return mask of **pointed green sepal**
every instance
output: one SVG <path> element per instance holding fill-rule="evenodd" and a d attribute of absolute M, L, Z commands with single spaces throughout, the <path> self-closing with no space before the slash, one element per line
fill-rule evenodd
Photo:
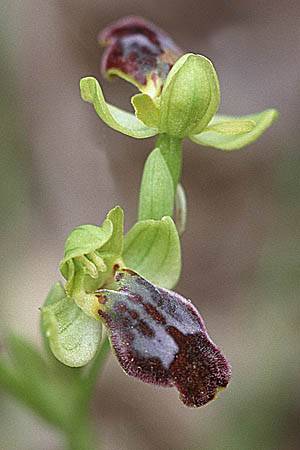
<path fill-rule="evenodd" d="M 157 134 L 157 129 L 148 127 L 134 116 L 134 115 L 109 104 L 106 102 L 100 86 L 97 80 L 92 77 L 87 77 L 80 80 L 80 87 L 82 99 L 87 102 L 92 103 L 98 116 L 110 127 L 117 131 L 134 138 L 146 138 L 151 137 Z"/>
<path fill-rule="evenodd" d="M 174 222 L 170 217 L 164 217 L 160 220 L 147 220 L 136 223 L 126 235 L 123 257 L 125 266 L 137 272 L 147 279 L 161 287 L 169 288 L 173 288 L 176 284 L 179 278 L 181 269 L 181 255 L 180 242 Z"/>
<path fill-rule="evenodd" d="M 216 115 L 210 123 L 206 130 L 199 134 L 190 136 L 191 141 L 204 146 L 213 147 L 217 149 L 228 151 L 237 150 L 252 143 L 260 137 L 267 128 L 269 128 L 278 116 L 278 112 L 274 109 L 269 109 L 260 113 L 248 115 L 241 117 L 234 117 L 222 115 Z"/>

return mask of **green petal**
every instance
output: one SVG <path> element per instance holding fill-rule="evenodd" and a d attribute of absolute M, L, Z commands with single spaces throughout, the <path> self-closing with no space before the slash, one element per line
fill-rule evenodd
<path fill-rule="evenodd" d="M 126 235 L 123 257 L 125 266 L 136 271 L 141 275 L 153 283 L 161 287 L 170 288 L 174 287 L 179 279 L 181 268 L 181 258 L 180 243 L 177 231 L 173 221 L 170 217 L 165 217 L 160 220 L 147 220 L 136 223 Z"/>
<path fill-rule="evenodd" d="M 169 135 L 182 138 L 192 133 L 195 134 L 203 130 L 211 120 L 218 108 L 220 100 L 220 94 L 218 78 L 213 65 L 210 60 L 201 55 L 186 54 L 177 61 L 171 70 L 166 81 L 161 95 L 160 110 L 160 132 L 169 134 Z"/>
<path fill-rule="evenodd" d="M 121 256 L 123 248 L 123 212 L 120 207 L 116 207 L 109 212 L 102 226 L 88 225 L 83 225 L 76 228 L 72 231 L 66 241 L 64 258 L 60 265 L 61 272 L 67 281 L 65 288 L 67 295 L 73 298 L 77 305 L 88 315 L 93 318 L 98 318 L 97 309 L 97 299 L 94 294 L 96 290 L 102 287 L 113 275 L 114 265 L 121 263 Z"/>
<path fill-rule="evenodd" d="M 161 153 L 159 148 L 155 148 L 148 157 L 144 167 L 140 191 L 139 206 L 139 212 L 138 216 L 140 220 L 152 219 L 159 220 L 164 216 L 172 216 L 174 204 L 174 189 L 172 177 L 164 158 Z"/>
<path fill-rule="evenodd" d="M 141 94 L 137 94 L 131 98 L 131 102 L 135 110 L 135 114 L 137 118 L 141 121 L 147 126 L 151 127 L 156 128 L 158 127 L 159 119 L 159 109 L 153 100 L 149 95 L 140 93 Z"/>
<path fill-rule="evenodd" d="M 74 258 L 83 258 L 96 250 L 100 249 L 110 238 L 113 232 L 113 224 L 107 217 L 102 226 L 88 225 L 83 225 L 76 228 L 69 235 L 65 244 L 65 248 L 64 257 L 60 265 L 61 272 L 65 278 L 69 278 L 70 264 L 69 264 Z M 89 272 L 89 261 L 86 257 L 85 261 L 82 259 L 81 262 L 86 262 L 86 267 Z M 92 262 L 90 262 L 91 269 L 94 265 Z"/>
<path fill-rule="evenodd" d="M 136 138 L 146 138 L 151 137 L 157 134 L 157 129 L 148 127 L 146 126 L 132 114 L 129 113 L 107 103 L 106 102 L 99 84 L 95 78 L 91 77 L 87 77 L 80 80 L 80 87 L 82 99 L 87 102 L 92 103 L 98 116 L 110 127 L 126 135 Z"/>
<path fill-rule="evenodd" d="M 227 151 L 236 150 L 252 143 L 270 126 L 278 116 L 278 112 L 274 109 L 269 109 L 260 113 L 248 115 L 241 117 L 234 117 L 222 115 L 216 115 L 209 125 L 208 130 L 196 135 L 191 135 L 190 138 L 193 142 L 204 146 L 208 146 Z M 233 133 L 234 128 L 236 129 L 236 133 Z M 242 130 L 243 126 L 247 129 Z M 229 131 L 231 127 L 231 133 Z"/>
<path fill-rule="evenodd" d="M 58 360 L 64 364 L 71 367 L 80 367 L 86 365 L 96 354 L 101 338 L 101 322 L 87 316 L 74 302 L 70 297 L 65 298 L 42 308 L 42 315 L 43 327 L 49 341 L 49 345 L 53 353 Z"/>

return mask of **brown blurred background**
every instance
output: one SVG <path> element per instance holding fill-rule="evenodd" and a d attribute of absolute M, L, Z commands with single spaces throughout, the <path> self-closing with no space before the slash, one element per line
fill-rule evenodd
<path fill-rule="evenodd" d="M 119 135 L 105 126 L 88 105 L 80 100 L 78 82 L 83 75 L 99 75 L 100 50 L 96 41 L 97 32 L 111 21 L 128 14 L 143 15 L 169 32 L 178 44 L 187 50 L 204 54 L 213 60 L 220 77 L 222 98 L 221 111 L 230 114 L 246 114 L 272 107 L 280 109 L 280 119 L 258 142 L 239 152 L 225 153 L 185 142 L 183 183 L 188 195 L 188 229 L 183 239 L 183 274 L 177 291 L 191 298 L 201 311 L 211 335 L 231 361 L 233 369 L 232 385 L 216 401 L 201 409 L 189 410 L 180 404 L 175 391 L 145 385 L 125 376 L 111 357 L 99 382 L 93 406 L 94 425 L 99 434 L 99 446 L 104 450 L 294 450 L 300 447 L 299 350 L 300 239 L 299 232 L 300 156 L 299 152 L 300 134 L 300 5 L 299 1 L 193 0 L 152 1 L 116 0 L 2 0 L 0 42 L 1 182 L 1 334 L 9 327 L 39 344 L 39 308 L 50 286 L 59 276 L 57 267 L 67 233 L 79 223 L 100 223 L 107 210 L 118 203 L 125 208 L 127 229 L 135 219 L 139 183 L 145 158 L 154 145 L 154 140 L 138 141 Z M 58 450 L 62 448 L 60 437 L 30 412 L 0 392 L 0 448 L 4 450 Z M 111 102 L 127 108 L 134 89 L 122 81 L 101 81 L 107 97 Z"/>

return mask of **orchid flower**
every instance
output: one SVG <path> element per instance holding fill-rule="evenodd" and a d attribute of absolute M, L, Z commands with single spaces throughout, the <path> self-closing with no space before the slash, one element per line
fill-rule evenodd
<path fill-rule="evenodd" d="M 218 77 L 211 60 L 203 56 L 190 53 L 185 54 L 166 33 L 151 23 L 138 17 L 131 16 L 122 19 L 110 25 L 99 34 L 99 41 L 105 48 L 101 64 L 101 73 L 108 78 L 118 76 L 135 85 L 141 92 L 132 97 L 131 101 L 135 111 L 135 115 L 106 103 L 101 87 L 95 78 L 89 77 L 81 79 L 81 93 L 83 99 L 93 104 L 98 115 L 108 126 L 126 135 L 136 138 L 146 138 L 157 135 L 165 134 L 181 140 L 187 138 L 198 144 L 227 151 L 239 149 L 253 142 L 270 126 L 277 116 L 277 111 L 273 109 L 240 117 L 221 115 L 217 114 L 220 101 L 220 93 Z"/>
<path fill-rule="evenodd" d="M 64 364 L 80 367 L 86 364 L 95 356 L 101 340 L 101 323 L 105 327 L 115 354 L 125 372 L 145 382 L 167 387 L 176 386 L 180 393 L 181 400 L 188 406 L 201 406 L 214 398 L 219 390 L 228 384 L 230 376 L 229 363 L 210 339 L 200 314 L 190 301 L 168 289 L 176 285 L 180 272 L 180 243 L 176 228 L 171 218 L 166 217 L 159 221 L 150 220 L 137 222 L 123 240 L 123 211 L 119 206 L 109 212 L 101 227 L 92 225 L 81 226 L 72 231 L 66 242 L 64 259 L 61 264 L 61 271 L 67 281 L 63 298 L 60 293 L 59 299 L 43 307 L 43 322 L 52 352 Z"/>

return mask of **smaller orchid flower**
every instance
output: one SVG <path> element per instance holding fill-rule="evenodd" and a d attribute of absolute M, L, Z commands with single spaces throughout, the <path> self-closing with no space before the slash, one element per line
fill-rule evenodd
<path fill-rule="evenodd" d="M 231 372 L 228 362 L 208 336 L 203 320 L 196 308 L 190 302 L 177 293 L 157 287 L 133 271 L 124 269 L 116 271 L 113 289 L 102 289 L 97 293 L 100 305 L 99 314 L 107 328 L 114 351 L 124 371 L 128 374 L 145 382 L 167 387 L 176 386 L 180 394 L 180 398 L 186 406 L 195 407 L 201 406 L 214 399 L 218 391 L 226 387 L 229 381 Z"/>
<path fill-rule="evenodd" d="M 135 110 L 135 116 L 107 103 L 97 80 L 91 76 L 81 79 L 81 94 L 83 99 L 93 104 L 98 115 L 110 127 L 131 137 L 144 138 L 164 134 L 180 140 L 187 138 L 198 144 L 228 151 L 241 148 L 256 140 L 272 123 L 278 115 L 274 109 L 269 109 L 260 113 L 239 117 L 216 115 L 220 101 L 220 93 L 218 77 L 211 61 L 206 57 L 190 53 L 184 54 L 168 35 L 150 22 L 137 17 L 126 17 L 110 25 L 99 34 L 99 42 L 106 47 L 101 64 L 102 74 L 109 78 L 116 75 L 134 84 L 142 92 L 132 97 L 131 101 Z"/>

